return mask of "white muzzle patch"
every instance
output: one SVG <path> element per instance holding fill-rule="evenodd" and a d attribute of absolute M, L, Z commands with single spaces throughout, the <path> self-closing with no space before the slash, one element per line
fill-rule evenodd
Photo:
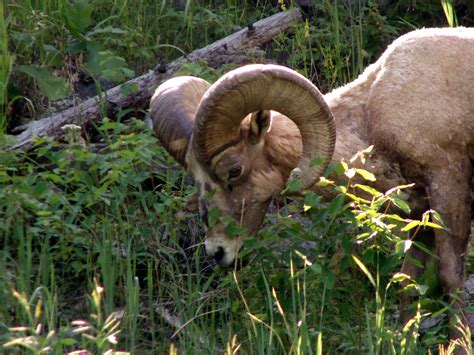
<path fill-rule="evenodd" d="M 220 265 L 224 266 L 228 266 L 232 265 L 237 257 L 240 248 L 242 243 L 240 238 L 229 239 L 226 237 L 213 237 L 211 238 L 206 238 L 204 243 L 208 256 L 213 257 Z"/>

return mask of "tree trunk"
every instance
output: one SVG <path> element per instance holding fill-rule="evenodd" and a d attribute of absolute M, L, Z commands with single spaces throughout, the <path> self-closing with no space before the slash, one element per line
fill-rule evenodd
<path fill-rule="evenodd" d="M 245 57 L 248 63 L 252 60 L 246 51 L 266 43 L 278 34 L 286 30 L 294 23 L 301 20 L 302 14 L 297 8 L 289 11 L 281 12 L 252 24 L 246 28 L 182 57 L 177 59 L 165 66 L 161 65 L 141 76 L 106 91 L 101 98 L 97 96 L 89 99 L 74 107 L 48 117 L 30 123 L 25 131 L 14 137 L 14 148 L 30 148 L 33 138 L 48 135 L 58 137 L 62 135 L 61 127 L 67 124 L 76 124 L 81 125 L 90 120 L 98 120 L 105 115 L 111 117 L 121 110 L 133 108 L 139 111 L 148 108 L 150 98 L 158 85 L 182 68 L 183 63 L 204 60 L 213 68 L 226 63 L 242 63 Z M 123 87 L 133 88 L 133 93 L 124 94 Z"/>

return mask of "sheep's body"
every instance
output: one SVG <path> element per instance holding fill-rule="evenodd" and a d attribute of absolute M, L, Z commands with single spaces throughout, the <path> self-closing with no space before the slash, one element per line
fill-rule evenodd
<path fill-rule="evenodd" d="M 389 47 L 377 62 L 368 67 L 362 75 L 352 83 L 326 94 L 325 98 L 335 117 L 337 128 L 337 140 L 333 160 L 345 158 L 371 144 L 375 144 L 380 158 L 374 162 L 375 171 L 380 178 L 380 189 L 386 189 L 398 184 L 426 177 L 426 170 L 450 166 L 458 155 L 469 156 L 469 149 L 473 142 L 474 128 L 474 29 L 427 29 L 415 31 L 399 38 Z"/>
<path fill-rule="evenodd" d="M 326 95 L 325 99 L 333 112 L 337 129 L 337 138 L 333 160 L 347 159 L 358 151 L 370 145 L 375 145 L 375 155 L 368 161 L 369 169 L 374 172 L 378 179 L 374 184 L 377 189 L 384 191 L 394 186 L 415 182 L 418 188 L 411 191 L 409 199 L 415 213 L 431 208 L 439 212 L 450 232 L 436 231 L 434 236 L 422 236 L 428 245 L 433 244 L 439 257 L 439 277 L 448 295 L 463 289 L 464 265 L 470 231 L 472 163 L 474 152 L 474 29 L 459 29 L 428 29 L 415 31 L 399 38 L 390 46 L 377 62 L 367 68 L 363 74 L 353 82 Z M 418 269 L 405 261 L 404 271 L 414 277 Z M 413 249 L 412 254 L 420 259 L 427 259 L 426 255 Z"/>
<path fill-rule="evenodd" d="M 452 295 L 463 288 L 465 259 L 470 230 L 470 217 L 472 162 L 474 155 L 474 29 L 418 29 L 401 37 L 391 44 L 378 61 L 370 66 L 354 81 L 324 96 L 325 104 L 312 87 L 305 86 L 314 98 L 307 101 L 316 103 L 310 109 L 298 99 L 304 91 L 293 86 L 287 92 L 278 75 L 267 77 L 265 66 L 248 67 L 231 73 L 205 93 L 198 110 L 193 133 L 181 128 L 188 141 L 186 159 L 188 171 L 198 182 L 201 215 L 206 225 L 208 208 L 219 207 L 222 213 L 237 220 L 252 232 L 258 228 L 271 198 L 278 196 L 295 165 L 303 168 L 310 151 L 311 138 L 325 141 L 319 149 L 326 154 L 333 146 L 333 122 L 327 107 L 332 111 L 337 131 L 333 161 L 348 160 L 357 152 L 373 144 L 376 149 L 366 165 L 378 177 L 373 186 L 382 191 L 414 181 L 418 187 L 410 191 L 409 202 L 417 213 L 430 208 L 440 213 L 448 230 L 438 230 L 432 235 L 424 235 L 426 244 L 434 247 L 439 257 L 438 274 L 447 294 Z M 207 229 L 206 250 L 224 264 L 232 263 L 240 246 L 239 238 L 227 239 L 224 225 Z M 176 119 L 173 109 L 180 101 L 160 114 L 157 108 L 168 99 L 158 94 L 154 99 L 155 132 L 165 141 L 174 135 L 168 127 Z M 251 71 L 260 72 L 263 67 L 265 72 L 256 79 L 254 88 L 249 81 L 228 89 L 228 83 L 239 83 Z M 316 129 L 300 126 L 314 115 L 321 118 Z M 208 98 L 221 89 L 226 92 L 224 100 L 215 94 L 217 104 L 207 105 Z M 414 265 L 406 262 L 403 270 L 414 277 L 417 271 Z M 181 150 L 168 148 L 182 164 L 184 159 Z M 423 262 L 428 256 L 414 249 L 410 253 Z M 312 175 L 303 170 L 302 181 L 311 182 Z M 284 113 L 289 117 L 274 112 L 265 115 L 261 110 L 274 110 Z M 185 123 L 194 118 L 185 115 L 177 120 Z M 240 124 L 245 114 L 259 112 Z M 192 144 L 197 132 L 202 146 Z M 201 156 L 202 147 L 213 153 Z M 201 111 L 206 113 L 206 120 L 198 119 Z M 301 127 L 305 127 L 303 141 L 300 135 Z M 299 131 L 288 117 L 298 122 Z M 317 131 L 324 132 L 317 138 Z"/>

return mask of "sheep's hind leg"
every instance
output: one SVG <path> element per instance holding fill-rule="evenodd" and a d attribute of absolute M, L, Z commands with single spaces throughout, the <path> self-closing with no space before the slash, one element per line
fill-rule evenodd
<path fill-rule="evenodd" d="M 449 167 L 434 171 L 428 178 L 429 183 L 427 191 L 429 196 L 431 208 L 439 212 L 448 230 L 435 230 L 436 251 L 439 257 L 438 268 L 438 278 L 453 307 L 462 312 L 456 312 L 459 318 L 451 328 L 450 334 L 452 339 L 462 338 L 462 333 L 458 331 L 457 327 L 469 327 L 462 310 L 464 305 L 463 296 L 463 291 L 465 275 L 465 263 L 471 223 L 471 192 L 470 188 L 471 178 L 471 165 L 469 160 L 460 160 L 457 164 L 451 163 Z"/>
<path fill-rule="evenodd" d="M 402 266 L 401 272 L 407 275 L 412 279 L 420 282 L 425 271 L 425 269 L 429 262 L 433 258 L 432 256 L 415 245 L 411 245 L 413 246 L 408 250 Z M 401 293 L 400 300 L 400 322 L 404 327 L 415 314 L 416 308 L 411 306 L 414 300 L 407 290 Z M 435 244 L 435 237 L 432 230 L 423 230 L 418 232 L 414 239 L 417 243 L 421 243 L 426 249 L 431 250 L 434 254 Z M 402 283 L 402 287 L 404 288 L 411 284 L 411 281 L 407 280 Z M 423 267 L 419 267 L 420 264 Z"/>

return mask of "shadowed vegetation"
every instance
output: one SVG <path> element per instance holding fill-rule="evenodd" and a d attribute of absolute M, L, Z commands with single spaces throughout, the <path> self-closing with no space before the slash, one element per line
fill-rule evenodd
<path fill-rule="evenodd" d="M 411 242 L 408 233 L 439 225 L 435 213 L 427 213 L 422 221 L 409 221 L 400 216 L 409 208 L 400 196 L 401 186 L 380 193 L 364 185 L 352 187 L 350 174 L 357 173 L 370 180 L 370 172 L 341 164 L 331 167 L 347 178 L 344 187 L 323 179 L 327 189 L 337 189 L 338 197 L 327 203 L 313 193 L 306 193 L 300 200 L 276 202 L 257 238 L 245 238 L 244 247 L 235 269 L 219 269 L 203 255 L 201 222 L 197 216 L 184 213 L 185 198 L 193 192 L 192 184 L 139 118 L 123 117 L 104 117 L 100 124 L 87 126 L 78 136 L 72 127 L 67 139 L 59 143 L 48 138 L 37 140 L 31 152 L 9 150 L 9 135 L 0 135 L 0 349 L 6 353 L 61 353 L 84 349 L 96 354 L 110 350 L 134 353 L 257 353 L 370 353 L 397 354 L 434 352 L 448 337 L 447 322 L 436 322 L 428 329 L 421 322 L 445 314 L 450 306 L 440 298 L 440 290 L 428 267 L 425 280 L 410 283 L 415 317 L 405 330 L 396 321 L 400 284 L 407 277 L 397 272 Z M 11 134 L 14 128 L 87 97 L 227 35 L 236 29 L 279 11 L 276 1 L 193 1 L 59 0 L 45 1 L 23 0 L 0 3 L 0 132 Z M 373 62 L 393 38 L 414 28 L 447 24 L 448 1 L 324 1 L 313 1 L 312 16 L 266 46 L 267 57 L 301 72 L 325 92 L 356 77 L 368 63 Z M 453 10 L 458 23 L 472 26 L 474 9 L 469 1 L 457 1 Z M 192 63 L 183 71 L 214 81 L 224 69 L 209 69 L 205 63 Z M 467 270 L 473 272 L 471 255 Z M 387 211 L 393 205 L 399 215 Z"/>

